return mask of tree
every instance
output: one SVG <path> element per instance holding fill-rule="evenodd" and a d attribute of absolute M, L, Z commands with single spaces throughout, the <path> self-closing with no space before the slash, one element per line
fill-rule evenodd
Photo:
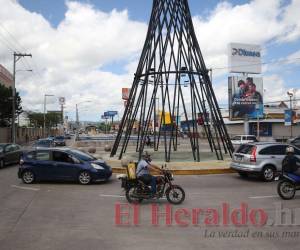
<path fill-rule="evenodd" d="M 48 112 L 45 117 L 45 124 L 47 128 L 54 127 L 55 127 L 62 122 L 61 113 L 59 112 Z M 28 118 L 30 122 L 30 125 L 34 127 L 43 127 L 44 125 L 44 114 L 42 113 L 32 112 L 28 112 Z"/>
<path fill-rule="evenodd" d="M 98 129 L 102 131 L 103 132 L 112 130 L 111 129 L 111 125 L 109 124 L 105 124 L 107 123 L 103 122 L 99 124 Z"/>
<path fill-rule="evenodd" d="M 8 88 L 0 83 L 0 127 L 7 127 L 11 126 L 12 116 L 12 87 Z M 15 118 L 23 112 L 21 104 L 21 97 L 20 97 L 18 92 L 16 92 L 15 101 Z"/>

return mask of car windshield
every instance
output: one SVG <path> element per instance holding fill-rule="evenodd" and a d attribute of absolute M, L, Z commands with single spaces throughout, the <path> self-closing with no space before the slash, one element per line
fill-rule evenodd
<path fill-rule="evenodd" d="M 0 145 L 0 152 L 1 154 L 4 150 L 4 145 Z"/>
<path fill-rule="evenodd" d="M 58 136 L 54 139 L 63 140 L 65 138 L 62 136 Z"/>
<path fill-rule="evenodd" d="M 70 150 L 70 151 L 74 156 L 83 161 L 92 161 L 97 159 L 91 155 L 78 150 Z"/>
<path fill-rule="evenodd" d="M 251 154 L 252 151 L 255 146 L 254 145 L 250 145 L 247 144 L 243 145 L 242 145 L 238 148 L 237 153 L 246 154 Z"/>
<path fill-rule="evenodd" d="M 241 140 L 241 137 L 240 136 L 236 136 L 231 139 L 233 140 Z"/>

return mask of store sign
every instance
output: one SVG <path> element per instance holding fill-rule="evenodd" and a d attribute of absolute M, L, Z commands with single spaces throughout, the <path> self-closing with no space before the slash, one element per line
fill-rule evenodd
<path fill-rule="evenodd" d="M 291 126 L 292 124 L 293 113 L 291 109 L 287 110 L 285 110 L 284 118 L 285 120 L 285 126 Z"/>
<path fill-rule="evenodd" d="M 122 88 L 122 99 L 124 100 L 128 100 L 129 98 L 131 89 L 129 88 Z"/>
<path fill-rule="evenodd" d="M 261 74 L 262 72 L 262 64 L 261 47 L 258 45 L 245 44 L 235 43 L 231 43 L 228 47 L 228 60 L 229 72 L 232 73 L 244 73 Z"/>
<path fill-rule="evenodd" d="M 59 104 L 61 105 L 65 105 L 65 100 L 66 102 L 65 97 L 59 97 Z"/>

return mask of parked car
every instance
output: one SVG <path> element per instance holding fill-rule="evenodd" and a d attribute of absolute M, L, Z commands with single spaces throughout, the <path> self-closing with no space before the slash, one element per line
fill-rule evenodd
<path fill-rule="evenodd" d="M 66 146 L 66 144 L 64 136 L 56 136 L 54 140 L 55 147 L 56 146 Z"/>
<path fill-rule="evenodd" d="M 249 173 L 256 174 L 260 176 L 266 181 L 273 181 L 276 175 L 282 168 L 282 162 L 286 154 L 286 149 L 289 145 L 289 144 L 261 142 L 257 143 L 250 143 L 242 145 L 233 153 L 233 157 L 231 165 L 231 168 L 235 170 L 243 177 L 247 177 Z M 300 160 L 300 149 L 293 146 L 295 150 L 295 154 Z"/>
<path fill-rule="evenodd" d="M 300 137 L 297 137 L 289 141 L 289 143 L 299 148 L 300 148 Z"/>
<path fill-rule="evenodd" d="M 40 148 L 48 148 L 55 147 L 54 141 L 52 139 L 46 138 L 48 139 L 40 139 L 35 142 L 33 146 L 33 147 Z"/>
<path fill-rule="evenodd" d="M 64 137 L 65 139 L 70 140 L 71 138 L 71 134 L 67 133 L 64 135 Z"/>
<path fill-rule="evenodd" d="M 32 150 L 25 153 L 20 161 L 20 165 L 18 173 L 18 177 L 26 184 L 30 184 L 36 181 L 77 181 L 81 184 L 86 185 L 92 182 L 101 181 L 106 181 L 112 176 L 112 169 L 103 160 L 99 160 L 88 154 L 77 150 L 66 148 L 53 148 L 49 149 L 42 149 Z"/>
<path fill-rule="evenodd" d="M 48 137 L 49 140 L 54 140 L 55 138 L 56 137 L 51 135 L 49 136 Z"/>
<path fill-rule="evenodd" d="M 23 152 L 22 151 L 21 146 L 20 146 L 16 144 L 0 144 L 0 168 L 2 168 L 7 165 L 10 164 L 12 164 L 19 163 L 20 159 L 21 156 Z"/>
<path fill-rule="evenodd" d="M 234 148 L 239 148 L 237 147 L 243 144 L 254 142 L 258 142 L 257 138 L 255 136 L 251 135 L 236 135 L 238 136 L 234 136 L 231 140 L 232 143 Z"/>

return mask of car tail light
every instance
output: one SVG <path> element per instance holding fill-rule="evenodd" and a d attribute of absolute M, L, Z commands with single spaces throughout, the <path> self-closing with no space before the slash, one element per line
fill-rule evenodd
<path fill-rule="evenodd" d="M 24 164 L 24 162 L 23 158 L 21 158 L 19 164 L 22 165 Z"/>
<path fill-rule="evenodd" d="M 256 146 L 254 146 L 251 152 L 250 161 L 251 162 L 256 162 L 256 153 L 257 149 Z"/>

